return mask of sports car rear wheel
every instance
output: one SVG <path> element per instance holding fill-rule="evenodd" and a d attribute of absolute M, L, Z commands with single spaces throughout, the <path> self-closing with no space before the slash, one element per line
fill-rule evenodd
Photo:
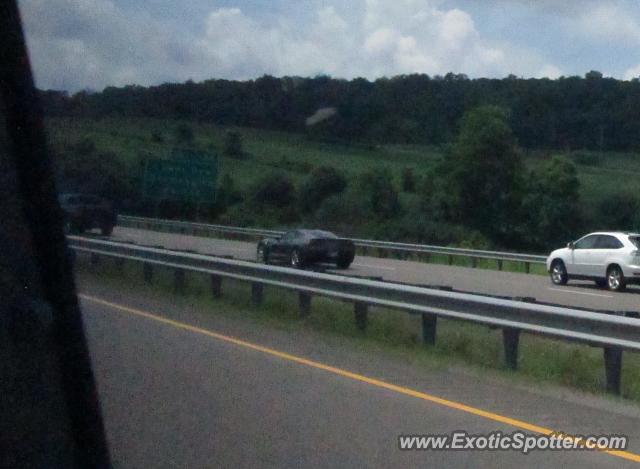
<path fill-rule="evenodd" d="M 263 246 L 259 246 L 257 249 L 257 254 L 256 259 L 257 257 L 257 262 L 268 264 L 269 262 L 267 250 Z"/>
<path fill-rule="evenodd" d="M 295 249 L 291 252 L 290 259 L 290 263 L 293 268 L 302 268 L 304 265 L 302 254 L 296 249 Z"/>

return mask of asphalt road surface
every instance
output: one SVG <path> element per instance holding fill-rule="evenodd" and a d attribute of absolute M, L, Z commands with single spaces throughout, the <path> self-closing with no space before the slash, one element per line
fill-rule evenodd
<path fill-rule="evenodd" d="M 545 276 L 477 269 L 373 257 L 357 256 L 349 270 L 339 272 L 351 275 L 381 277 L 386 280 L 427 285 L 450 286 L 457 290 L 513 297 L 532 297 L 542 302 L 601 310 L 624 311 L 640 311 L 640 288 L 631 285 L 625 293 L 615 293 L 596 287 L 592 281 L 572 281 L 566 286 L 556 286 Z M 162 246 L 169 249 L 191 250 L 203 254 L 234 256 L 239 259 L 254 260 L 256 256 L 256 243 L 244 242 L 151 231 L 122 227 L 116 227 L 111 238 L 118 241 L 131 241 L 141 244 Z"/>
<path fill-rule="evenodd" d="M 426 467 L 617 468 L 635 465 L 630 459 L 640 460 L 640 408 L 614 400 L 585 395 L 562 389 L 517 385 L 517 381 L 456 368 L 446 369 L 410 362 L 378 349 L 365 349 L 354 342 L 301 328 L 295 332 L 236 317 L 198 309 L 187 299 L 109 288 L 90 278 L 79 279 L 83 313 L 110 447 L 116 468 L 323 467 Z M 443 434 L 461 429 L 471 434 L 522 430 L 533 435 L 539 427 L 574 434 L 621 434 L 630 436 L 628 451 L 618 455 L 589 451 L 536 451 L 526 455 L 513 451 L 399 451 L 398 434 Z"/>

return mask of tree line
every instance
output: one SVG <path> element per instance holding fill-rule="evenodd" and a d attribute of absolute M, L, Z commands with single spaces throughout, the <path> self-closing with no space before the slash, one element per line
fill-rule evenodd
<path fill-rule="evenodd" d="M 521 147 L 536 149 L 578 149 L 632 151 L 640 149 L 640 80 L 623 81 L 605 77 L 597 71 L 591 71 L 583 77 L 574 76 L 555 79 L 523 79 L 512 76 L 501 79 L 472 79 L 458 73 L 432 77 L 422 74 L 404 75 L 372 81 L 361 78 L 347 80 L 321 76 L 312 78 L 264 76 L 255 80 L 239 81 L 212 79 L 201 82 L 171 83 L 147 87 L 140 86 L 108 87 L 100 92 L 83 91 L 70 95 L 66 91 L 41 91 L 45 111 L 49 116 L 178 118 L 229 126 L 241 126 L 295 132 L 306 132 L 319 139 L 344 142 L 441 144 L 452 141 L 458 132 L 458 124 L 466 111 L 484 105 L 497 105 L 508 110 L 508 122 Z M 320 119 L 308 119 L 316 114 Z"/>

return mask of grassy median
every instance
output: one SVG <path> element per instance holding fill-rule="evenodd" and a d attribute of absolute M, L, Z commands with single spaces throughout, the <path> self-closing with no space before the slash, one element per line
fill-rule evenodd
<path fill-rule="evenodd" d="M 417 366 L 439 367 L 462 363 L 480 372 L 492 371 L 506 377 L 532 383 L 563 385 L 596 394 L 604 394 L 605 380 L 602 349 L 522 334 L 520 340 L 518 372 L 514 373 L 505 368 L 504 363 L 501 330 L 469 323 L 442 319 L 438 320 L 436 344 L 431 347 L 422 344 L 420 316 L 383 308 L 370 308 L 366 333 L 356 328 L 352 304 L 326 298 L 314 297 L 311 306 L 311 314 L 303 319 L 298 316 L 298 296 L 293 292 L 265 285 L 263 304 L 255 307 L 251 302 L 251 291 L 249 283 L 223 279 L 222 298 L 215 299 L 211 296 L 209 275 L 186 272 L 187 287 L 184 294 L 204 310 L 211 310 L 213 314 L 224 314 L 293 331 L 303 328 L 348 338 L 361 347 L 373 348 L 401 356 Z M 76 274 L 80 277 L 99 278 L 100 282 L 108 286 L 151 292 L 157 297 L 173 296 L 173 270 L 154 266 L 152 284 L 143 282 L 141 263 L 128 261 L 118 267 L 113 260 L 103 257 L 97 265 L 91 265 L 87 255 L 77 255 Z M 640 402 L 640 362 L 636 353 L 624 353 L 622 383 L 622 397 Z"/>

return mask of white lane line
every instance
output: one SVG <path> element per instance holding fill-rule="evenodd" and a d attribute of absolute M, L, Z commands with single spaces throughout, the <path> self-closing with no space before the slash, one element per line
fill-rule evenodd
<path fill-rule="evenodd" d="M 368 268 L 384 270 L 394 271 L 397 269 L 392 267 L 387 267 L 375 265 L 368 264 L 354 263 L 351 265 L 355 266 Z"/>
<path fill-rule="evenodd" d="M 613 298 L 613 296 L 611 295 L 600 294 L 594 293 L 582 292 L 571 290 L 560 289 L 552 288 L 549 287 L 548 289 L 554 291 L 566 293 L 571 293 L 584 295 L 601 297 L 608 298 Z"/>

